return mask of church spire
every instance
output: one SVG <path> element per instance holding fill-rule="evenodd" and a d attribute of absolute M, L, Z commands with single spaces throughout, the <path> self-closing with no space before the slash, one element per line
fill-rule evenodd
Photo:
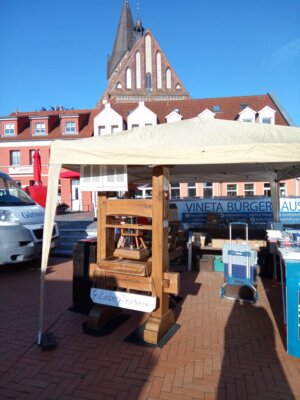
<path fill-rule="evenodd" d="M 109 78 L 120 62 L 126 53 L 126 52 L 131 50 L 134 44 L 134 27 L 133 20 L 129 5 L 128 0 L 124 0 L 123 5 L 116 36 L 111 56 L 108 60 L 107 69 L 107 78 Z"/>

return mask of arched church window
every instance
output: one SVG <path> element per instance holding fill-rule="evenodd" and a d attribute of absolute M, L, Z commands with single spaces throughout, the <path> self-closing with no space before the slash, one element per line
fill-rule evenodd
<path fill-rule="evenodd" d="M 162 89 L 162 79 L 161 62 L 161 53 L 159 52 L 157 52 L 156 57 L 157 80 L 157 89 Z"/>
<path fill-rule="evenodd" d="M 145 42 L 145 64 L 146 73 L 152 73 L 152 40 L 150 36 L 151 35 L 146 35 Z"/>
<path fill-rule="evenodd" d="M 137 52 L 135 56 L 136 64 L 136 87 L 137 89 L 141 89 L 141 56 L 140 52 Z"/>
<path fill-rule="evenodd" d="M 122 89 L 122 85 L 121 82 L 118 81 L 116 84 L 116 89 Z"/>
<path fill-rule="evenodd" d="M 147 72 L 145 76 L 145 87 L 148 94 L 150 94 L 152 91 L 152 77 L 151 73 Z"/>
<path fill-rule="evenodd" d="M 171 72 L 170 68 L 167 68 L 166 71 L 166 87 L 167 89 L 171 89 Z"/>
<path fill-rule="evenodd" d="M 131 89 L 132 87 L 131 74 L 131 70 L 132 69 L 128 68 L 126 70 L 126 87 L 127 89 Z"/>

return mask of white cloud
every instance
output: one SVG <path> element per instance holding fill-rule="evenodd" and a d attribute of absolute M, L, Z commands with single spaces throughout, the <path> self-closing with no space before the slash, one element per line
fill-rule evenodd
<path fill-rule="evenodd" d="M 270 57 L 272 62 L 277 64 L 286 62 L 291 61 L 295 59 L 300 56 L 300 37 L 297 37 L 297 38 L 289 42 L 278 49 L 274 52 L 272 53 Z"/>

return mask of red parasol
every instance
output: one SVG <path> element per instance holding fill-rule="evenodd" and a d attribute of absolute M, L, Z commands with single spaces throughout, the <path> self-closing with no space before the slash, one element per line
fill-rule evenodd
<path fill-rule="evenodd" d="M 34 185 L 42 185 L 41 176 L 41 159 L 40 155 L 39 150 L 35 150 L 33 157 L 34 163 L 33 163 L 34 181 Z"/>

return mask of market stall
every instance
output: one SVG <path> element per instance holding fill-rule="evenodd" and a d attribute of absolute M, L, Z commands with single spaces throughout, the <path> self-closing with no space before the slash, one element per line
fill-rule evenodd
<path fill-rule="evenodd" d="M 50 235 L 55 215 L 58 180 L 61 167 L 76 171 L 83 165 L 126 165 L 129 182 L 142 183 L 151 182 L 157 174 L 157 167 L 169 170 L 166 176 L 162 173 L 160 186 L 157 190 L 158 197 L 156 202 L 162 210 L 168 200 L 163 194 L 170 183 L 189 181 L 224 181 L 228 182 L 245 181 L 265 181 L 274 182 L 274 188 L 280 180 L 294 178 L 300 174 L 300 129 L 288 127 L 217 120 L 203 120 L 199 117 L 174 123 L 142 128 L 111 135 L 71 141 L 56 141 L 52 143 L 49 170 L 49 177 L 42 259 L 41 293 L 38 343 L 42 341 L 43 327 L 43 305 L 45 273 L 47 266 L 50 247 Z M 168 223 L 162 211 L 158 218 L 159 224 L 152 227 L 153 249 L 158 254 L 155 268 L 157 269 L 156 292 L 160 292 L 162 299 L 165 294 L 163 273 L 168 262 L 168 249 L 165 241 L 157 238 L 163 235 Z M 153 314 L 159 331 L 156 341 L 172 322 L 168 308 L 164 310 L 164 301 L 163 310 L 157 320 L 157 314 Z"/>

